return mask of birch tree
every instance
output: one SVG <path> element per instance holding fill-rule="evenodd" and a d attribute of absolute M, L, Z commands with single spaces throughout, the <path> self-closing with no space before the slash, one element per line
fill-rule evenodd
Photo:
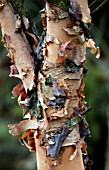
<path fill-rule="evenodd" d="M 20 132 L 24 133 L 19 137 L 22 144 L 26 145 L 29 150 L 36 152 L 37 164 L 38 170 L 65 170 L 63 169 L 72 170 L 70 169 L 77 170 L 90 169 L 91 163 L 88 157 L 87 150 L 87 146 L 84 139 L 86 135 L 90 135 L 89 125 L 86 120 L 86 113 L 92 108 L 84 101 L 85 97 L 83 93 L 84 85 L 83 78 L 87 72 L 85 65 L 86 61 L 86 47 L 91 48 L 91 53 L 97 53 L 97 59 L 100 52 L 98 46 L 96 49 L 94 41 L 90 37 L 90 32 L 91 18 L 87 0 L 51 0 L 45 1 L 45 7 L 41 12 L 43 28 L 42 36 L 39 36 L 34 24 L 30 22 L 26 15 L 25 9 L 23 6 L 24 0 L 15 1 L 11 0 L 10 1 L 0 0 L 0 23 L 2 34 L 2 42 L 4 42 L 8 52 L 9 57 L 11 58 L 10 77 L 16 77 L 20 79 L 20 83 L 12 89 L 13 98 L 17 100 L 19 105 L 23 108 L 23 120 L 16 124 L 9 124 L 9 131 L 13 136 L 17 136 Z"/>

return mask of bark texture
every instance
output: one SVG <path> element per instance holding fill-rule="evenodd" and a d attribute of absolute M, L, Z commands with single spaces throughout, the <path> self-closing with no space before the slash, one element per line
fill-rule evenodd
<path fill-rule="evenodd" d="M 17 136 L 20 132 L 25 131 L 21 137 L 21 141 L 32 151 L 36 151 L 38 170 L 65 170 L 63 169 L 72 170 L 82 170 L 87 167 L 87 163 L 89 167 L 89 162 L 87 158 L 87 147 L 84 140 L 85 136 L 90 134 L 88 124 L 85 118 L 86 113 L 91 109 L 87 106 L 84 100 L 85 96 L 82 92 L 84 88 L 83 78 L 87 71 L 85 67 L 86 57 L 86 45 L 94 49 L 93 53 L 97 51 L 92 40 L 88 43 L 90 28 L 90 12 L 88 8 L 87 0 L 65 0 L 67 1 L 48 0 L 42 14 L 42 21 L 44 30 L 41 37 L 38 36 L 34 26 L 33 28 L 26 17 L 14 13 L 9 4 L 0 2 L 1 3 L 0 16 L 0 24 L 2 31 L 3 40 L 5 41 L 12 63 L 10 76 L 20 78 L 21 82 L 15 87 L 12 92 L 14 96 L 18 101 L 19 105 L 23 107 L 25 120 L 13 125 L 9 125 L 10 132 L 13 136 Z M 21 25 L 22 21 L 24 26 L 22 29 Z M 27 137 L 28 142 L 24 141 Z M 85 162 L 83 159 L 84 156 Z"/>
<path fill-rule="evenodd" d="M 1 25 L 3 39 L 1 40 L 4 42 L 6 42 L 6 47 L 9 53 L 7 54 L 10 56 L 12 64 L 14 64 L 10 67 L 13 67 L 12 71 L 10 74 L 11 77 L 17 77 L 21 79 L 23 83 L 24 87 L 27 93 L 27 89 L 31 90 L 33 86 L 34 75 L 34 71 L 32 58 L 30 54 L 26 44 L 21 34 L 19 32 L 18 35 L 15 31 L 14 13 L 9 5 L 4 3 L 3 9 L 1 9 L 0 14 L 0 27 Z"/>
<path fill-rule="evenodd" d="M 79 119 L 74 125 L 72 124 L 69 128 L 69 132 L 67 132 L 67 128 L 64 132 L 64 137 L 60 135 L 60 138 L 58 138 L 59 134 L 58 130 L 62 130 L 66 123 L 71 119 L 73 123 L 75 116 L 75 109 L 78 108 L 82 111 L 87 108 L 84 101 L 84 95 L 80 93 L 84 89 L 84 84 L 82 81 L 84 74 L 83 72 L 84 68 L 84 64 L 86 60 L 86 48 L 85 37 L 81 40 L 81 36 L 85 36 L 83 31 L 80 25 L 76 24 L 77 20 L 73 22 L 70 17 L 67 16 L 67 12 L 63 9 L 58 7 L 58 5 L 46 3 L 46 13 L 45 17 L 46 23 L 46 33 L 44 45 L 45 48 L 44 53 L 44 59 L 42 69 L 44 77 L 40 71 L 39 73 L 39 90 L 43 99 L 43 110 L 45 117 L 45 121 L 43 125 L 41 135 L 36 139 L 37 161 L 39 170 L 43 169 L 47 169 L 58 170 L 66 169 L 66 164 L 68 170 L 73 169 L 75 170 L 84 169 L 81 149 L 85 143 L 84 144 L 83 138 L 85 137 L 80 138 L 79 125 Z M 87 1 L 73 1 L 74 5 L 80 8 L 83 20 L 88 24 L 90 23 L 90 15 L 88 7 Z M 45 84 L 47 78 L 51 78 L 51 84 Z M 41 138 L 45 140 L 41 147 Z M 74 68 L 76 63 L 78 68 Z M 45 130 L 45 135 L 43 134 L 43 130 Z M 58 137 L 56 138 L 51 137 L 53 136 Z M 81 31 L 76 30 L 79 28 Z M 53 134 L 57 132 L 57 135 Z M 61 149 L 60 145 L 63 146 Z M 60 104 L 57 103 L 60 101 Z M 68 136 L 70 133 L 70 137 Z"/>

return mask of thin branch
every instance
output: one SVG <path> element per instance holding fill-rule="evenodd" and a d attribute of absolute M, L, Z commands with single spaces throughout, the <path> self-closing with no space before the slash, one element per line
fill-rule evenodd
<path fill-rule="evenodd" d="M 90 7 L 91 7 L 98 1 L 96 0 L 92 2 L 89 6 Z"/>
<path fill-rule="evenodd" d="M 103 8 L 103 6 L 107 1 L 108 0 L 104 0 L 98 7 L 94 9 L 91 13 L 92 14 L 96 13 L 102 6 Z"/>

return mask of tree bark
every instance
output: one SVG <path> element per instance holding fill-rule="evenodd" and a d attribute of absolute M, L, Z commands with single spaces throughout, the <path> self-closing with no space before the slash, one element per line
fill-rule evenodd
<path fill-rule="evenodd" d="M 28 33 L 34 39 L 35 47 L 35 52 L 32 45 L 25 41 L 27 37 L 22 37 L 25 35 L 22 29 L 17 33 L 15 29 L 14 14 L 10 6 L 2 1 L 1 0 L 0 19 L 0 23 L 2 30 L 2 35 L 4 40 L 13 64 L 11 67 L 11 72 L 10 76 L 20 78 L 22 83 L 17 86 L 13 91 L 13 94 L 18 97 L 18 103 L 26 110 L 25 115 L 26 120 L 14 125 L 9 125 L 10 132 L 13 136 L 17 136 L 21 131 L 25 131 L 21 138 L 23 141 L 26 136 L 28 139 L 29 143 L 24 142 L 31 151 L 35 150 L 33 146 L 34 140 L 35 140 L 37 163 L 38 170 L 65 170 L 63 169 L 72 170 L 83 170 L 84 167 L 81 149 L 86 152 L 86 145 L 84 141 L 85 135 L 89 133 L 88 125 L 85 119 L 85 115 L 88 109 L 84 100 L 85 96 L 81 92 L 84 88 L 83 78 L 85 74 L 86 50 L 86 42 L 89 37 L 89 28 L 91 20 L 90 17 L 90 13 L 87 0 L 71 0 L 67 7 L 64 1 L 53 1 L 48 0 L 46 3 L 45 12 L 42 16 L 44 31 L 37 44 L 38 39 L 30 32 L 26 32 L 26 36 Z"/>
<path fill-rule="evenodd" d="M 13 77 L 17 77 L 21 79 L 23 83 L 25 90 L 27 93 L 27 89 L 31 90 L 33 86 L 34 80 L 34 68 L 32 58 L 29 52 L 27 45 L 24 40 L 21 33 L 16 34 L 15 29 L 14 14 L 12 10 L 12 9 L 8 3 L 7 5 L 5 1 L 2 1 L 4 5 L 2 9 L 0 11 L 0 24 L 2 32 L 2 37 L 3 37 L 2 41 L 6 43 L 6 47 L 8 51 L 8 54 L 11 59 L 12 64 L 14 64 L 11 66 L 15 66 L 17 70 L 17 74 L 13 72 L 10 73 L 10 76 Z"/>
<path fill-rule="evenodd" d="M 63 125 L 67 120 L 71 118 L 74 113 L 74 108 L 78 108 L 82 106 L 79 106 L 84 103 L 84 101 L 80 102 L 81 98 L 80 94 L 83 89 L 83 81 L 82 83 L 83 75 L 83 66 L 86 60 L 86 46 L 85 41 L 84 39 L 82 43 L 77 40 L 80 38 L 80 32 L 73 36 L 73 33 L 69 33 L 62 28 L 68 28 L 68 25 L 72 25 L 72 27 L 75 26 L 75 22 L 72 22 L 71 18 L 67 17 L 64 18 L 64 17 L 60 19 L 55 18 L 56 13 L 54 12 L 60 13 L 65 15 L 65 10 L 62 9 L 52 5 L 53 4 L 46 3 L 46 23 L 47 21 L 46 30 L 47 28 L 46 34 L 46 38 L 45 38 L 47 42 L 45 42 L 46 50 L 46 54 L 44 57 L 44 64 L 47 62 L 52 64 L 55 68 L 48 66 L 47 70 L 43 67 L 42 69 L 45 75 L 50 76 L 56 81 L 59 87 L 62 88 L 67 91 L 66 102 L 68 99 L 68 103 L 66 109 L 65 107 L 63 108 L 67 110 L 67 114 L 63 111 L 62 115 L 58 115 L 60 114 L 57 110 L 50 106 L 46 108 L 45 113 L 46 113 L 48 122 L 46 130 L 51 129 L 53 129 L 53 127 L 57 127 L 57 129 L 63 126 Z M 46 155 L 45 151 L 41 145 L 40 147 L 40 136 L 36 141 L 36 147 L 37 153 L 36 151 L 37 158 L 38 170 L 44 169 L 45 170 L 65 170 L 63 169 L 72 170 L 70 169 L 77 170 L 83 170 L 84 168 L 81 149 L 83 145 L 80 145 L 77 149 L 77 153 L 74 159 L 70 160 L 71 155 L 73 155 L 75 151 L 75 147 L 74 143 L 81 141 L 79 132 L 78 130 L 79 126 L 78 124 L 77 126 L 73 128 L 78 133 L 77 137 L 77 141 L 73 141 L 74 137 L 75 139 L 73 132 L 72 135 L 71 141 L 67 142 L 67 146 L 63 146 L 63 151 L 61 154 L 61 160 L 59 156 L 59 154 L 57 158 L 50 158 L 52 157 Z M 82 66 L 77 72 L 75 71 L 65 73 L 65 71 L 63 67 L 63 64 L 67 58 L 72 59 L 69 57 L 75 58 L 80 65 L 82 64 Z M 90 23 L 90 14 L 89 12 L 87 0 L 84 1 L 78 0 L 75 2 L 80 5 L 81 12 L 83 16 L 82 17 L 87 20 L 86 23 Z M 56 38 L 57 42 L 57 43 L 52 40 L 47 40 L 47 37 Z M 46 100 L 44 94 L 42 88 L 42 95 L 45 102 Z M 41 82 L 43 78 L 39 76 L 39 82 Z M 64 82 L 60 87 L 59 84 L 63 82 Z M 65 49 L 63 50 L 62 48 L 66 45 Z M 54 21 L 55 19 L 59 20 L 58 21 Z M 63 51 L 61 55 L 61 49 Z M 60 160 L 61 163 L 59 163 L 59 158 Z M 67 45 L 69 46 L 67 49 Z M 57 123 L 60 122 L 60 124 Z M 76 48 L 76 53 L 75 51 Z"/>

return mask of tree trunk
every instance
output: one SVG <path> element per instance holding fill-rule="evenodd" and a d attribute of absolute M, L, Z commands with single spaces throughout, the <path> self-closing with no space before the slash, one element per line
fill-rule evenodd
<path fill-rule="evenodd" d="M 64 89 L 66 93 L 65 100 L 66 103 L 63 108 L 59 111 L 55 107 L 49 106 L 45 109 L 45 113 L 43 113 L 47 116 L 48 124 L 44 126 L 46 126 L 46 132 L 55 127 L 58 129 L 63 126 L 66 121 L 72 118 L 72 114 L 74 114 L 74 109 L 79 108 L 83 105 L 84 101 L 82 97 L 81 91 L 83 90 L 83 81 L 82 83 L 83 75 L 83 70 L 84 64 L 86 60 L 86 48 L 85 39 L 83 38 L 81 43 L 80 38 L 85 34 L 78 32 L 73 34 L 73 27 L 77 26 L 76 21 L 72 21 L 71 18 L 67 17 L 67 12 L 63 9 L 58 7 L 58 5 L 54 6 L 50 0 L 51 4 L 46 3 L 46 24 L 47 22 L 46 29 L 47 29 L 46 34 L 45 43 L 46 49 L 46 53 L 44 56 L 44 64 L 48 62 L 47 71 L 43 64 L 42 70 L 47 77 L 52 77 L 52 79 L 56 81 L 58 87 Z M 54 144 L 50 144 L 55 146 L 50 148 L 54 149 L 52 150 L 50 156 L 47 156 L 42 146 L 40 146 L 40 136 L 36 141 L 37 158 L 38 170 L 44 169 L 44 170 L 48 169 L 57 170 L 63 170 L 65 169 L 70 170 L 72 169 L 77 170 L 84 169 L 81 149 L 82 145 L 76 148 L 77 152 L 76 157 L 75 154 L 76 150 L 75 149 L 75 143 L 81 141 L 80 135 L 78 129 L 78 124 L 71 129 L 76 132 L 76 140 L 74 140 L 75 136 L 75 132 L 71 134 L 71 139 L 68 141 L 65 140 L 66 142 L 65 147 L 63 143 L 63 150 L 61 155 L 57 155 L 58 149 Z M 90 16 L 88 7 L 87 0 L 83 1 L 78 0 L 77 2 L 73 1 L 76 5 L 80 4 L 80 9 L 83 16 L 87 20 L 86 23 L 90 23 Z M 64 68 L 68 58 L 70 62 L 74 62 L 81 68 L 77 70 L 72 70 L 75 69 L 72 65 L 70 66 L 71 63 L 67 64 L 69 68 Z M 43 98 L 43 102 L 47 100 L 46 97 L 49 98 L 49 94 L 45 94 L 43 89 L 41 89 Z M 42 77 L 39 76 L 39 82 L 43 81 Z M 74 159 L 70 160 L 71 155 L 73 155 Z M 60 146 L 61 139 L 57 142 Z M 51 92 L 50 87 L 47 93 Z M 65 72 L 66 69 L 69 69 L 70 71 Z"/>
<path fill-rule="evenodd" d="M 17 20 L 17 31 L 16 31 L 14 19 L 16 17 L 11 8 L 8 4 L 1 4 L 0 18 L 0 22 L 2 30 L 2 34 L 11 58 L 13 64 L 11 67 L 11 72 L 10 76 L 21 78 L 21 83 L 13 89 L 14 96 L 18 98 L 18 103 L 22 106 L 25 111 L 25 116 L 26 120 L 14 125 L 9 125 L 10 132 L 13 136 L 17 136 L 21 131 L 25 131 L 21 138 L 26 145 L 31 151 L 35 150 L 33 145 L 35 137 L 35 141 L 38 170 L 65 170 L 63 169 L 72 170 L 82 170 L 87 166 L 88 160 L 84 165 L 82 155 L 82 149 L 84 153 L 83 156 L 87 155 L 86 149 L 86 145 L 84 141 L 85 135 L 89 134 L 89 129 L 87 121 L 85 119 L 85 113 L 91 109 L 87 107 L 84 100 L 85 96 L 81 92 L 84 88 L 83 78 L 86 73 L 85 65 L 86 57 L 86 42 L 89 38 L 90 14 L 87 0 L 57 1 L 48 0 L 46 3 L 45 12 L 43 9 L 42 18 L 44 30 L 42 37 L 38 38 L 33 32 L 29 32 L 23 28 L 22 27 L 19 33 L 19 20 Z M 28 40 L 27 35 L 31 36 L 34 40 L 35 50 Z M 23 139 L 28 136 L 28 145 Z"/>

